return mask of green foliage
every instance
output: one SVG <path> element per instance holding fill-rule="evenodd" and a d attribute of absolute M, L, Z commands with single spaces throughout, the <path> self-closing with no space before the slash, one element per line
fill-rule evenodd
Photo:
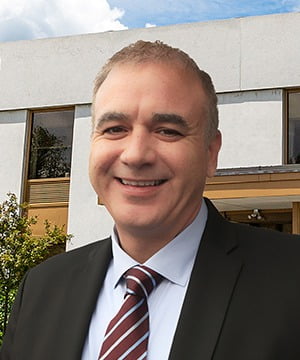
<path fill-rule="evenodd" d="M 12 193 L 8 193 L 8 200 L 5 200 L 0 206 L 0 345 L 2 336 L 5 331 L 8 315 L 18 287 L 22 278 L 28 270 L 53 255 L 63 251 L 66 243 L 73 236 L 64 234 L 64 227 L 53 226 L 47 221 L 45 221 L 45 236 L 33 236 L 31 226 L 37 223 L 36 217 L 27 217 L 23 212 L 27 208 L 27 204 L 18 204 L 16 195 Z"/>
<path fill-rule="evenodd" d="M 17 289 L 12 289 L 6 293 L 2 291 L 0 293 L 0 347 L 2 343 L 2 338 L 3 338 L 6 325 L 8 316 L 11 310 L 11 308 L 17 292 Z"/>

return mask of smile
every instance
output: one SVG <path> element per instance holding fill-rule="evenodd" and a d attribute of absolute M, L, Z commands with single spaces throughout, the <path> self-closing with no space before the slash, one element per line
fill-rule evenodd
<path fill-rule="evenodd" d="M 160 185 L 166 181 L 165 179 L 161 180 L 145 180 L 143 181 L 127 180 L 119 178 L 117 178 L 121 184 L 126 185 L 140 187 L 156 186 Z"/>

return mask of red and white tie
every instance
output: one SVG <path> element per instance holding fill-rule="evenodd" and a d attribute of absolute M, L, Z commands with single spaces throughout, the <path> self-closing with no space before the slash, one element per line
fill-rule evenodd
<path fill-rule="evenodd" d="M 127 289 L 123 305 L 117 314 L 108 325 L 98 360 L 139 360 L 146 359 L 149 334 L 149 317 L 147 299 L 153 289 L 162 279 L 161 275 L 150 269 L 145 266 L 138 265 L 128 270 L 124 276 L 126 280 Z"/>

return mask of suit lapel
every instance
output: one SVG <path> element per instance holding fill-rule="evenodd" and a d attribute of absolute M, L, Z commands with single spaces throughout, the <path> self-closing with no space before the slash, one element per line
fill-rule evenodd
<path fill-rule="evenodd" d="M 185 358 L 207 360 L 211 360 L 218 340 L 230 301 L 233 292 L 242 268 L 242 263 L 239 249 L 235 240 L 235 235 L 230 226 L 219 214 L 210 202 L 207 200 L 208 210 L 208 218 L 206 227 L 202 238 L 200 247 L 196 258 L 194 267 L 178 324 L 173 343 L 169 359 L 172 360 L 181 360 Z"/>
<path fill-rule="evenodd" d="M 82 352 L 91 317 L 95 308 L 96 302 L 107 271 L 107 268 L 112 257 L 111 246 L 111 240 L 107 239 L 92 245 L 92 250 L 82 254 L 79 262 L 74 267 L 71 273 L 70 283 L 75 285 L 68 287 L 67 302 L 68 306 L 64 313 L 65 321 L 64 335 L 66 333 L 65 345 L 69 348 L 70 360 L 81 359 Z"/>

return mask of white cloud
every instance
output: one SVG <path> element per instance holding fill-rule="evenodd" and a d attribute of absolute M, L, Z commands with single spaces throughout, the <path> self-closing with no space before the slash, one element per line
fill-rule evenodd
<path fill-rule="evenodd" d="M 155 24 L 147 23 L 145 25 L 146 28 L 156 27 L 156 25 Z"/>
<path fill-rule="evenodd" d="M 87 1 L 83 0 L 0 0 L 0 41 L 7 41 L 69 35 L 87 33 L 99 32 L 111 30 L 120 30 L 128 28 L 120 22 L 124 12 L 116 7 L 111 8 L 106 0 L 91 0 Z"/>
<path fill-rule="evenodd" d="M 247 0 L 243 1 L 237 0 L 163 0 L 54 0 L 0 0 L 0 41 L 4 41 L 58 36 L 126 29 L 125 23 L 129 28 L 142 27 L 148 27 L 224 18 L 275 13 L 293 11 L 300 11 L 300 0 Z"/>

